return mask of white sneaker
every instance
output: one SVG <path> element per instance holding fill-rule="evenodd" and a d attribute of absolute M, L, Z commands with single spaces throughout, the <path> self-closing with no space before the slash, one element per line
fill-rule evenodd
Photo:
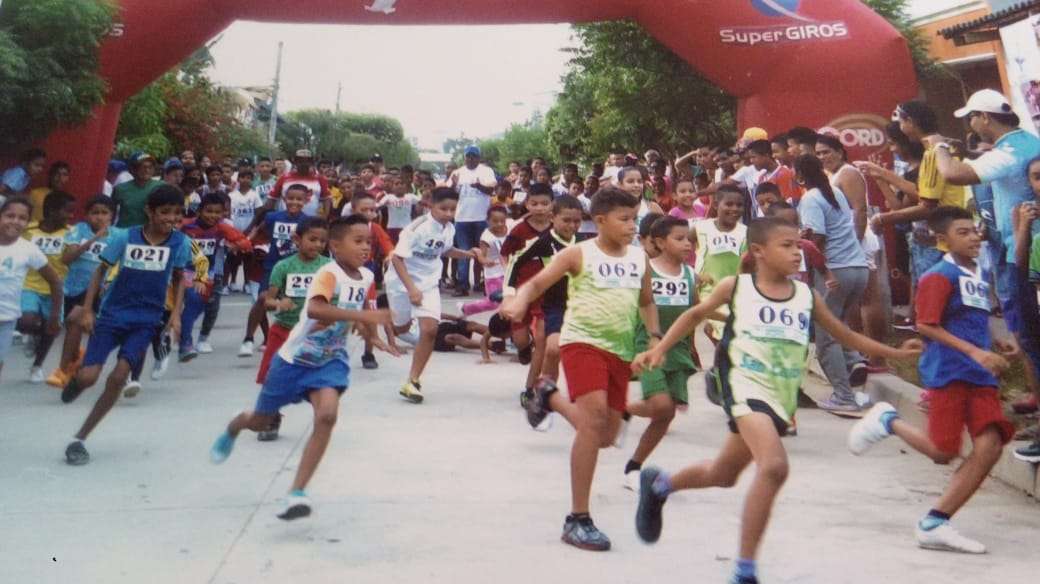
<path fill-rule="evenodd" d="M 291 520 L 309 516 L 311 512 L 311 504 L 309 498 L 304 494 L 292 493 L 287 497 L 277 515 L 278 518 L 284 520 Z"/>
<path fill-rule="evenodd" d="M 39 384 L 43 382 L 45 377 L 43 372 L 42 367 L 33 366 L 30 370 L 29 382 L 33 384 Z"/>
<path fill-rule="evenodd" d="M 151 374 L 151 379 L 155 381 L 162 379 L 167 372 L 170 360 L 170 355 L 168 354 L 160 360 L 155 362 Z"/>
<path fill-rule="evenodd" d="M 960 534 L 948 521 L 930 530 L 924 530 L 918 525 L 915 530 L 915 534 L 918 545 L 924 549 L 975 554 L 983 554 L 987 551 L 985 545 Z"/>
<path fill-rule="evenodd" d="M 613 446 L 618 449 L 624 448 L 631 419 L 630 415 L 627 420 L 623 418 L 617 434 L 613 443 Z"/>
<path fill-rule="evenodd" d="M 237 355 L 240 357 L 252 357 L 254 353 L 254 345 L 253 341 L 244 341 L 241 345 Z"/>
<path fill-rule="evenodd" d="M 196 347 L 197 352 L 201 354 L 209 354 L 214 352 L 212 345 L 207 341 L 200 340 Z"/>
<path fill-rule="evenodd" d="M 130 399 L 136 397 L 141 390 L 142 386 L 140 382 L 131 379 L 124 385 L 123 392 L 123 397 Z"/>
<path fill-rule="evenodd" d="M 850 452 L 857 456 L 863 454 L 875 444 L 881 441 L 890 435 L 881 419 L 884 414 L 897 411 L 892 405 L 886 402 L 880 402 L 875 405 L 859 420 L 850 429 L 847 439 L 847 446 Z"/>
<path fill-rule="evenodd" d="M 24 341 L 23 348 L 23 354 L 26 358 L 30 359 L 35 356 L 36 344 L 36 337 L 28 334 L 23 336 Z"/>
<path fill-rule="evenodd" d="M 628 490 L 638 493 L 640 489 L 640 470 L 634 470 L 625 474 L 624 477 L 623 487 Z"/>

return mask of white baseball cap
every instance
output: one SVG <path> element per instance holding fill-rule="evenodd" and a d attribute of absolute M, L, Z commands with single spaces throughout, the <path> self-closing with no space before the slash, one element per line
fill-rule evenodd
<path fill-rule="evenodd" d="M 1014 113 L 1012 107 L 1006 98 L 1000 93 L 991 89 L 983 89 L 973 94 L 964 107 L 955 111 L 954 114 L 957 118 L 964 118 L 973 112 L 981 112 L 999 114 L 1009 114 Z"/>

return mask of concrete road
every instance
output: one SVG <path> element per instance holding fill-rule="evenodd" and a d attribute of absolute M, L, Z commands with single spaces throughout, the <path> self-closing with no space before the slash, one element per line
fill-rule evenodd
<path fill-rule="evenodd" d="M 668 501 L 663 539 L 652 548 L 639 542 L 634 531 L 635 494 L 621 488 L 622 468 L 645 422 L 633 421 L 625 449 L 603 451 L 594 487 L 592 515 L 615 544 L 611 553 L 595 554 L 564 546 L 558 539 L 569 505 L 568 452 L 573 432 L 559 419 L 548 434 L 531 432 L 517 403 L 524 370 L 517 364 L 476 365 L 476 354 L 435 354 L 425 379 L 426 404 L 417 407 L 399 400 L 397 393 L 408 363 L 381 355 L 379 371 L 355 370 L 332 444 L 309 491 L 316 507 L 313 517 L 287 524 L 274 517 L 277 501 L 286 492 L 311 424 L 308 405 L 289 407 L 279 442 L 262 444 L 246 433 L 224 466 L 210 465 L 207 449 L 232 414 L 254 402 L 256 359 L 235 358 L 246 308 L 243 296 L 228 297 L 213 341 L 217 352 L 173 369 L 162 382 L 148 382 L 136 400 L 122 400 L 87 443 L 93 461 L 85 467 L 67 467 L 62 451 L 99 393 L 92 389 L 72 405 L 62 405 L 55 390 L 26 383 L 28 364 L 15 346 L 0 388 L 0 567 L 0 582 L 20 584 L 338 583 L 724 582 L 730 572 L 746 475 L 735 489 L 680 493 Z M 935 466 L 890 439 L 860 460 L 846 453 L 844 445 L 849 422 L 812 409 L 799 413 L 800 436 L 787 440 L 793 470 L 775 513 L 761 557 L 762 582 L 807 583 L 983 583 L 1035 581 L 1040 510 L 1035 502 L 990 481 L 955 522 L 961 530 L 989 545 L 990 555 L 974 557 L 919 550 L 913 542 L 912 527 L 938 494 L 951 469 Z M 724 415 L 695 391 L 689 413 L 680 415 L 651 463 L 675 470 L 686 462 L 712 456 L 726 434 Z"/>

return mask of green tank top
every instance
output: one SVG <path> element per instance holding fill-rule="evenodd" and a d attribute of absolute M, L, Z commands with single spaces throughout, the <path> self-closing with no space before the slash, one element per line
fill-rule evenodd
<path fill-rule="evenodd" d="M 657 270 L 654 264 L 654 260 L 650 260 L 653 296 L 658 315 L 660 331 L 667 331 L 681 315 L 695 304 L 696 295 L 695 290 L 696 279 L 692 267 L 682 264 L 680 275 L 670 276 Z M 671 371 L 697 369 L 691 354 L 692 334 L 685 337 L 668 351 L 664 365 L 665 369 Z M 644 351 L 648 348 L 649 336 L 644 325 L 640 320 L 636 335 L 636 352 Z"/>
<path fill-rule="evenodd" d="M 582 253 L 582 270 L 569 278 L 568 303 L 559 345 L 586 344 L 614 354 L 626 362 L 631 361 L 635 354 L 635 331 L 639 320 L 639 302 L 643 279 L 647 266 L 647 257 L 639 247 L 627 246 L 624 257 L 614 257 L 606 254 L 599 248 L 596 238 L 577 244 Z"/>
<path fill-rule="evenodd" d="M 705 219 L 693 223 L 697 239 L 696 262 L 698 275 L 709 275 L 713 281 L 701 281 L 700 295 L 706 298 L 724 278 L 738 274 L 742 255 L 747 249 L 747 226 L 739 222 L 734 229 L 727 232 L 719 230 L 714 219 Z"/>
<path fill-rule="evenodd" d="M 773 396 L 790 417 L 796 410 L 798 393 L 806 369 L 813 311 L 813 294 L 809 286 L 799 281 L 791 281 L 794 291 L 790 298 L 779 300 L 769 298 L 758 291 L 752 274 L 743 274 L 738 276 L 730 306 L 731 313 L 724 330 L 720 347 L 725 353 L 731 383 L 753 383 Z"/>

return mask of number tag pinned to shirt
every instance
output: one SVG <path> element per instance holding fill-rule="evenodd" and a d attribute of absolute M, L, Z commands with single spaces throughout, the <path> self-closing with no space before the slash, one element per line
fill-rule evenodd
<path fill-rule="evenodd" d="M 753 337 L 763 339 L 773 339 L 791 341 L 804 345 L 808 345 L 810 329 L 810 312 L 801 312 L 779 303 L 758 302 L 746 307 L 749 312 L 749 324 L 747 329 Z M 743 311 L 746 308 L 737 306 L 736 310 Z"/>
<path fill-rule="evenodd" d="M 197 239 L 196 242 L 198 245 L 202 254 L 208 257 L 212 256 L 216 253 L 217 245 L 217 239 Z"/>
<path fill-rule="evenodd" d="M 959 281 L 962 303 L 967 306 L 983 310 L 987 312 L 991 312 L 991 307 L 989 295 L 989 284 L 980 279 L 967 276 L 960 276 Z"/>
<path fill-rule="evenodd" d="M 709 237 L 707 243 L 707 255 L 715 255 L 729 253 L 739 255 L 740 251 L 740 242 L 734 237 L 726 233 L 718 233 Z"/>
<path fill-rule="evenodd" d="M 285 296 L 292 298 L 305 298 L 307 294 L 308 289 L 313 281 L 314 276 L 313 272 L 308 274 L 289 274 L 286 279 L 286 285 Z"/>
<path fill-rule="evenodd" d="M 134 244 L 128 244 L 124 253 L 123 264 L 126 268 L 144 271 L 162 271 L 166 269 L 170 256 L 170 252 L 169 248 L 165 247 Z"/>
<path fill-rule="evenodd" d="M 42 253 L 49 256 L 54 255 L 59 255 L 62 251 L 64 244 L 63 238 L 44 235 L 37 235 L 32 238 L 32 242 L 40 249 Z"/>
<path fill-rule="evenodd" d="M 90 245 L 88 250 L 84 252 L 83 256 L 90 261 L 99 261 L 101 255 L 107 246 L 107 243 L 97 241 Z"/>
<path fill-rule="evenodd" d="M 595 265 L 593 272 L 593 280 L 596 287 L 608 289 L 642 289 L 642 272 L 638 263 L 621 261 L 604 261 Z"/>
<path fill-rule="evenodd" d="M 297 226 L 295 223 L 279 222 L 275 222 L 273 226 L 273 238 L 280 241 L 289 240 L 295 232 Z"/>
<path fill-rule="evenodd" d="M 655 304 L 659 306 L 689 306 L 690 302 L 690 288 L 688 280 L 682 279 L 652 278 L 652 288 Z"/>
<path fill-rule="evenodd" d="M 349 286 L 340 288 L 337 305 L 343 309 L 359 311 L 364 309 L 364 302 L 367 295 L 367 289 L 360 287 Z"/>

